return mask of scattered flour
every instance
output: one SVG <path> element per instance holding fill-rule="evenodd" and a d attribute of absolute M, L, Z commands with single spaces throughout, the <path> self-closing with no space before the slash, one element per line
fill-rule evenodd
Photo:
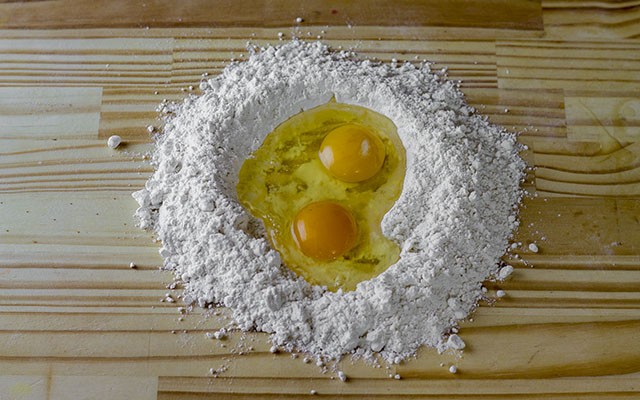
<path fill-rule="evenodd" d="M 516 218 L 524 167 L 515 136 L 489 123 L 466 104 L 455 83 L 431 72 L 427 64 L 416 66 L 407 63 L 394 66 L 357 58 L 354 53 L 330 51 L 324 44 L 293 41 L 277 47 L 254 49 L 248 61 L 229 65 L 221 75 L 205 81 L 203 95 L 188 97 L 182 104 L 164 104 L 165 127 L 157 137 L 153 160 L 156 170 L 143 189 L 133 194 L 140 206 L 136 213 L 140 227 L 155 231 L 163 244 L 164 266 L 184 282 L 186 302 L 194 301 L 203 307 L 213 303 L 231 308 L 237 328 L 270 332 L 274 346 L 287 351 L 305 351 L 321 359 L 337 359 L 348 353 L 369 358 L 378 353 L 388 362 L 396 363 L 412 355 L 424 344 L 440 350 L 464 348 L 464 342 L 456 335 L 447 335 L 458 320 L 470 314 L 482 294 L 481 281 L 500 272 L 499 261 L 518 222 Z M 355 291 L 334 293 L 308 283 L 283 266 L 278 253 L 270 248 L 262 227 L 238 202 L 235 189 L 240 165 L 275 127 L 299 111 L 326 103 L 334 95 L 337 101 L 366 107 L 389 117 L 396 124 L 407 153 L 407 172 L 401 196 L 382 221 L 383 233 L 401 246 L 401 259 L 378 277 L 359 284 Z"/>
<path fill-rule="evenodd" d="M 514 270 L 514 268 L 510 265 L 506 265 L 500 269 L 498 273 L 498 279 L 501 280 L 505 280 L 509 277 L 510 277 Z"/>
<path fill-rule="evenodd" d="M 113 135 L 108 138 L 107 143 L 108 147 L 112 148 L 113 149 L 117 148 L 121 143 L 122 141 L 121 137 L 117 135 Z"/>
<path fill-rule="evenodd" d="M 448 347 L 455 350 L 460 350 L 465 349 L 466 345 L 462 339 L 456 334 L 454 333 L 449 336 L 447 340 L 447 347 Z"/>

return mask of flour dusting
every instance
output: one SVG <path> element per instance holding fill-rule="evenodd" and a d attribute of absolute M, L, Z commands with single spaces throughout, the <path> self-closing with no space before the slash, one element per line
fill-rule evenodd
<path fill-rule="evenodd" d="M 203 94 L 165 107 L 165 126 L 157 136 L 153 159 L 156 170 L 143 189 L 132 194 L 141 206 L 135 213 L 141 227 L 155 231 L 164 245 L 160 250 L 166 269 L 172 270 L 185 286 L 185 300 L 204 306 L 212 303 L 231 308 L 237 328 L 271 333 L 273 345 L 282 350 L 307 352 L 321 359 L 340 359 L 345 353 L 368 358 L 378 354 L 393 364 L 413 355 L 421 345 L 462 350 L 466 344 L 457 334 L 449 335 L 453 327 L 473 310 L 482 294 L 481 282 L 491 276 L 508 276 L 512 270 L 499 264 L 512 232 L 517 226 L 517 207 L 522 193 L 519 186 L 525 166 L 515 136 L 488 122 L 465 103 L 454 83 L 430 71 L 428 65 L 387 64 L 361 59 L 351 52 L 333 51 L 322 44 L 294 41 L 278 46 L 254 50 L 247 61 L 229 65 L 221 74 L 202 83 Z M 407 152 L 407 169 L 402 194 L 382 222 L 383 233 L 401 246 L 400 260 L 376 278 L 360 283 L 354 292 L 334 292 L 307 283 L 288 269 L 264 237 L 264 227 L 239 204 L 235 189 L 241 164 L 276 126 L 300 111 L 322 105 L 335 96 L 337 102 L 366 107 L 393 120 Z"/>

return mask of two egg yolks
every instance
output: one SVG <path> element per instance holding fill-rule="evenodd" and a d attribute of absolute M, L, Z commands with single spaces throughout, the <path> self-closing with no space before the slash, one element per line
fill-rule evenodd
<path fill-rule="evenodd" d="M 291 229 L 295 244 L 306 256 L 323 261 L 333 260 L 341 256 L 351 249 L 356 242 L 357 234 L 357 226 L 351 211 L 332 201 L 321 201 L 307 205 L 298 212 L 293 221 Z M 385 157 L 384 145 L 380 139 L 366 129 L 354 124 L 347 124 L 330 131 L 322 142 L 318 155 L 322 163 L 328 172 L 336 178 L 349 183 L 362 182 L 376 175 L 382 167 Z"/>

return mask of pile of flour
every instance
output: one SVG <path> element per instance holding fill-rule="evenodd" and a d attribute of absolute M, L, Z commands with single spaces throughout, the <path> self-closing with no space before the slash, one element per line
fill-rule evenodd
<path fill-rule="evenodd" d="M 157 135 L 153 161 L 156 170 L 143 189 L 132 194 L 141 206 L 135 214 L 142 228 L 154 230 L 163 244 L 164 266 L 184 282 L 186 299 L 202 306 L 212 303 L 231 308 L 236 325 L 243 330 L 256 330 L 271 333 L 274 344 L 286 350 L 306 351 L 322 359 L 337 359 L 347 353 L 369 358 L 378 352 L 388 362 L 397 362 L 414 354 L 421 345 L 433 346 L 442 351 L 449 347 L 460 349 L 465 345 L 457 335 L 449 336 L 451 328 L 470 313 L 482 295 L 481 282 L 500 271 L 499 260 L 517 223 L 517 207 L 522 193 L 519 187 L 525 166 L 519 155 L 515 136 L 475 115 L 453 83 L 430 71 L 428 65 L 388 65 L 358 58 L 352 52 L 334 52 L 322 44 L 293 41 L 280 46 L 254 50 L 247 62 L 229 64 L 222 74 L 203 83 L 203 93 L 167 107 L 163 132 Z M 378 277 L 359 284 L 355 291 L 334 293 L 313 285 L 289 271 L 265 238 L 262 226 L 238 202 L 235 188 L 242 163 L 275 127 L 299 111 L 327 103 L 333 95 L 338 102 L 367 107 L 390 118 L 396 124 L 407 153 L 407 172 L 401 196 L 382 221 L 382 232 L 401 246 L 401 259 Z"/>

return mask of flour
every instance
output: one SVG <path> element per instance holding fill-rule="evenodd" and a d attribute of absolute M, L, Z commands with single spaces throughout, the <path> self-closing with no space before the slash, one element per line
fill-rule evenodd
<path fill-rule="evenodd" d="M 117 135 L 113 135 L 108 138 L 107 143 L 108 147 L 112 148 L 113 149 L 117 148 L 121 143 L 122 141 L 121 137 Z"/>
<path fill-rule="evenodd" d="M 180 104 L 166 104 L 164 132 L 157 135 L 153 161 L 156 170 L 143 189 L 132 194 L 141 206 L 136 213 L 141 228 L 154 230 L 163 243 L 164 266 L 185 283 L 185 300 L 204 306 L 213 303 L 231 308 L 237 328 L 271 333 L 273 345 L 282 350 L 307 352 L 321 359 L 338 359 L 348 353 L 367 358 L 378 353 L 390 363 L 412 356 L 421 345 L 436 347 L 439 351 L 464 348 L 464 340 L 448 332 L 473 310 L 482 294 L 481 281 L 500 272 L 500 258 L 507 248 L 509 237 L 518 224 L 516 217 L 524 166 L 515 136 L 489 123 L 465 103 L 455 84 L 432 72 L 427 65 L 387 65 L 357 58 L 352 52 L 333 52 L 322 44 L 293 41 L 283 45 L 254 51 L 248 61 L 229 65 L 220 76 L 204 81 L 202 96 L 191 96 Z M 275 127 L 301 110 L 327 103 L 334 95 L 338 102 L 367 107 L 392 119 L 407 152 L 407 172 L 401 196 L 382 221 L 382 232 L 401 246 L 400 260 L 379 276 L 359 284 L 354 292 L 333 292 L 310 284 L 287 269 L 264 237 L 263 227 L 238 203 L 235 189 L 240 165 Z"/>

